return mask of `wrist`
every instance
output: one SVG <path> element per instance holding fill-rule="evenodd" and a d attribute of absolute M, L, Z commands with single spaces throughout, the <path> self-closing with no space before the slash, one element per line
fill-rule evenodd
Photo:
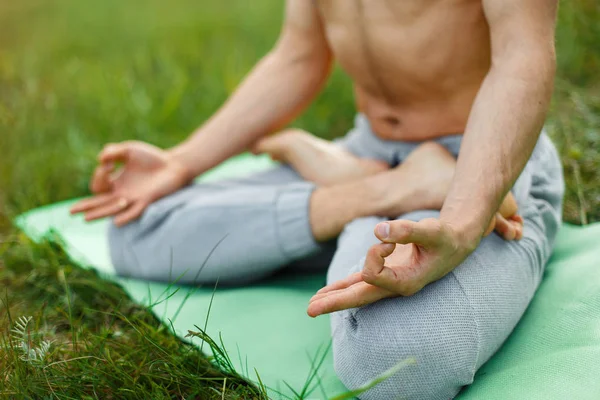
<path fill-rule="evenodd" d="M 193 179 L 204 171 L 194 168 L 190 160 L 189 154 L 184 144 L 181 144 L 177 146 L 170 149 L 166 150 L 167 157 L 171 165 L 175 166 L 181 179 L 187 183 L 191 182 Z"/>
<path fill-rule="evenodd" d="M 454 218 L 442 210 L 440 216 L 440 220 L 445 224 L 451 228 L 457 241 L 458 246 L 470 252 L 474 251 L 479 244 L 489 223 L 484 223 L 481 218 L 476 218 L 472 216 L 466 216 L 462 218 Z"/>

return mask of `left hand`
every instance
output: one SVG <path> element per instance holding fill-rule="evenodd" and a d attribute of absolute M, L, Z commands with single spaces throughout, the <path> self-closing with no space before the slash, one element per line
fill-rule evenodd
<path fill-rule="evenodd" d="M 312 317 L 341 310 L 363 306 L 388 297 L 409 296 L 421 290 L 424 286 L 441 278 L 458 266 L 477 246 L 479 239 L 465 239 L 450 224 L 439 219 L 431 218 L 416 222 L 405 220 L 390 221 L 378 224 L 374 233 L 383 243 L 375 245 L 368 251 L 363 270 L 323 288 L 309 301 L 308 314 Z"/>
<path fill-rule="evenodd" d="M 99 164 L 94 173 L 90 187 L 95 196 L 77 202 L 71 209 L 71 213 L 85 213 L 85 220 L 89 221 L 115 215 L 114 222 L 118 227 L 124 225 L 141 216 L 145 209 L 153 202 L 176 191 L 191 181 L 191 176 L 183 164 L 166 151 L 150 144 L 137 141 L 127 141 L 120 143 L 106 145 L 99 155 Z M 123 163 L 122 169 L 115 175 L 115 163 Z"/>

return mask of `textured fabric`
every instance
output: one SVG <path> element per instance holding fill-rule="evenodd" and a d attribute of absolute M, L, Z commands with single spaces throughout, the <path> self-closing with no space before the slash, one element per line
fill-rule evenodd
<path fill-rule="evenodd" d="M 411 399 L 452 399 L 463 386 L 471 383 L 478 368 L 494 354 L 516 325 L 533 296 L 543 274 L 559 226 L 563 186 L 562 169 L 555 149 L 546 135 L 542 134 L 529 162 L 512 189 L 525 222 L 524 239 L 507 243 L 494 233 L 484 239 L 476 251 L 462 264 L 444 278 L 428 286 L 415 295 L 403 298 L 387 299 L 362 308 L 338 312 L 331 316 L 335 370 L 344 384 L 352 389 L 363 385 L 404 359 L 414 357 L 418 364 L 406 368 L 360 397 L 366 399 L 406 398 Z M 361 259 L 369 247 L 378 242 L 372 235 L 375 225 L 383 220 L 374 216 L 357 220 L 347 225 L 338 242 L 338 250 L 328 271 L 328 283 L 332 283 L 362 268 L 363 261 L 352 265 L 352 260 Z M 417 144 L 407 145 L 377 141 L 378 158 L 403 160 Z M 365 119 L 358 119 L 356 130 L 349 135 L 349 143 L 361 150 L 370 135 Z M 398 217 L 415 221 L 440 215 L 438 211 L 420 211 Z M 460 147 L 460 136 L 445 137 L 442 144 L 456 156 Z"/>
<path fill-rule="evenodd" d="M 276 166 L 245 177 L 218 181 L 200 182 L 185 188 L 150 205 L 141 218 L 121 228 L 110 225 L 108 236 L 112 263 L 120 275 L 150 280 L 185 283 L 212 283 L 219 279 L 220 284 L 240 285 L 259 280 L 287 266 L 293 269 L 325 269 L 332 256 L 332 245 L 315 243 L 311 233 L 308 218 L 310 195 L 316 186 L 305 181 L 288 166 Z M 343 138 L 335 141 L 341 146 L 360 157 L 378 159 L 394 166 L 420 144 L 382 140 L 374 135 L 367 120 L 361 113 L 355 119 L 355 127 Z M 457 135 L 441 138 L 437 141 L 457 155 L 461 136 Z"/>
<path fill-rule="evenodd" d="M 329 317 L 311 319 L 305 315 L 307 301 L 325 281 L 323 272 L 310 274 L 281 276 L 246 287 L 217 289 L 213 300 L 213 286 L 200 288 L 116 277 L 110 263 L 105 233 L 108 220 L 86 224 L 81 216 L 70 216 L 68 211 L 74 200 L 37 208 L 18 217 L 15 222 L 31 239 L 40 240 L 49 232 L 60 235 L 62 244 L 71 258 L 80 265 L 93 267 L 105 277 L 117 281 L 133 299 L 143 305 L 151 305 L 156 315 L 183 338 L 194 325 L 203 326 L 212 302 L 208 331 L 212 338 L 222 338 L 234 366 L 249 379 L 257 380 L 254 370 L 258 371 L 262 381 L 270 390 L 271 400 L 295 398 L 284 382 L 299 392 L 311 370 L 312 361 L 330 341 Z M 545 270 L 544 277 L 529 307 L 513 332 L 495 355 L 478 370 L 473 383 L 457 396 L 461 400 L 562 400 L 566 399 L 597 400 L 600 389 L 600 271 L 599 223 L 586 227 L 563 225 L 560 229 L 553 255 Z M 330 351 L 318 373 L 319 386 L 306 399 L 328 399 L 346 390 L 335 376 Z M 229 161 L 203 177 L 217 178 L 232 172 L 242 175 L 257 165 L 264 164 L 261 158 L 244 155 Z"/>
<path fill-rule="evenodd" d="M 121 228 L 111 225 L 109 232 L 109 242 L 113 264 L 120 275 L 159 281 L 177 281 L 181 283 L 209 283 L 218 280 L 222 284 L 242 284 L 263 278 L 298 258 L 307 256 L 319 250 L 320 246 L 313 240 L 308 220 L 308 201 L 314 185 L 291 175 L 288 167 L 278 167 L 262 174 L 266 181 L 284 176 L 289 178 L 290 183 L 275 185 L 246 184 L 238 181 L 219 183 L 200 183 L 188 187 L 151 205 L 141 218 Z M 260 176 L 253 176 L 251 180 L 260 181 Z"/>
<path fill-rule="evenodd" d="M 363 395 L 365 399 L 413 398 L 418 399 L 446 399 L 455 396 L 462 386 L 470 384 L 476 371 L 498 349 L 517 323 L 535 292 L 550 254 L 559 223 L 563 185 L 561 168 L 556 151 L 546 135 L 542 134 L 532 157 L 513 190 L 525 222 L 524 238 L 517 242 L 506 242 L 494 234 L 483 240 L 478 249 L 461 265 L 443 279 L 430 285 L 414 296 L 385 300 L 362 308 L 335 313 L 331 318 L 335 369 L 342 382 L 351 389 L 361 386 L 407 357 L 417 358 L 417 365 L 408 367 Z M 308 227 L 308 202 L 314 185 L 303 181 L 287 167 L 278 168 L 249 178 L 215 184 L 196 184 L 152 205 L 139 221 L 119 229 L 110 227 L 109 238 L 113 264 L 120 274 L 146 279 L 195 283 L 216 281 L 237 284 L 258 280 L 290 263 L 311 255 L 326 259 L 326 247 L 315 242 Z M 328 273 L 328 281 L 332 282 L 360 269 L 361 260 L 369 246 L 376 242 L 372 232 L 380 218 L 367 217 L 349 223 L 339 239 L 337 251 Z M 420 144 L 379 140 L 372 132 L 365 117 L 358 115 L 354 129 L 338 143 L 357 155 L 387 161 L 391 166 L 401 161 Z M 438 141 L 454 154 L 458 154 L 461 136 L 449 136 Z M 438 215 L 436 211 L 420 211 L 400 217 L 415 220 Z"/>

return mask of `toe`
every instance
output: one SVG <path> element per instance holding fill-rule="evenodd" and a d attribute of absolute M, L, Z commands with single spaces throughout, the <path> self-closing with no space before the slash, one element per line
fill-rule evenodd
<path fill-rule="evenodd" d="M 514 225 L 501 215 L 497 212 L 496 217 L 495 229 L 498 234 L 506 240 L 514 240 L 516 236 L 516 230 Z"/>

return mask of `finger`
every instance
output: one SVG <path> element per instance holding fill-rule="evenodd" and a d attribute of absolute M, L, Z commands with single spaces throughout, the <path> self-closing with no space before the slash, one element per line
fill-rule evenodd
<path fill-rule="evenodd" d="M 386 286 L 389 287 L 391 282 L 397 282 L 396 275 L 393 270 L 385 266 L 385 258 L 392 254 L 396 246 L 396 244 L 384 243 L 374 245 L 370 248 L 367 254 L 362 272 L 362 279 L 366 282 L 375 285 L 380 286 L 381 283 L 385 282 Z"/>
<path fill-rule="evenodd" d="M 518 210 L 518 206 L 516 201 L 511 191 L 505 197 L 502 202 L 498 211 L 503 217 L 507 218 L 511 216 L 516 214 Z"/>
<path fill-rule="evenodd" d="M 506 240 L 510 241 L 515 239 L 516 235 L 516 231 L 514 226 L 508 220 L 498 213 L 496 215 L 496 223 L 495 228 L 496 232 L 498 232 L 500 236 Z"/>
<path fill-rule="evenodd" d="M 114 224 L 119 227 L 125 225 L 141 216 L 143 212 L 147 206 L 147 203 L 138 201 L 124 211 L 116 215 L 114 220 Z"/>
<path fill-rule="evenodd" d="M 440 222 L 436 219 L 432 218 L 428 218 L 417 222 L 406 220 L 398 220 L 379 223 L 375 229 L 375 234 L 381 241 L 390 243 L 407 244 L 413 243 L 426 246 L 438 244 L 440 240 L 441 228 Z"/>
<path fill-rule="evenodd" d="M 344 289 L 356 283 L 363 281 L 362 277 L 362 273 L 360 270 L 359 272 L 352 274 L 346 278 L 326 286 L 313 295 L 309 302 L 309 303 L 313 301 L 317 300 L 328 295 L 332 292 L 338 290 Z"/>
<path fill-rule="evenodd" d="M 105 205 L 98 207 L 86 212 L 85 217 L 85 221 L 90 221 L 114 215 L 120 212 L 122 212 L 131 205 L 131 202 L 123 198 L 118 198 L 120 199 L 115 199 L 111 202 Z"/>
<path fill-rule="evenodd" d="M 106 145 L 100 153 L 98 158 L 101 163 L 116 162 L 126 162 L 129 157 L 130 153 L 130 147 L 129 143 L 125 143 L 111 144 Z"/>
<path fill-rule="evenodd" d="M 90 189 L 92 193 L 98 194 L 110 191 L 112 187 L 110 176 L 114 169 L 114 163 L 104 163 L 97 166 L 94 172 L 90 185 Z"/>
<path fill-rule="evenodd" d="M 330 292 L 326 296 L 314 301 L 309 304 L 307 312 L 309 316 L 314 317 L 324 314 L 351 308 L 360 307 L 377 301 L 387 297 L 393 296 L 393 293 L 369 284 L 363 282 L 359 282 L 347 288 Z"/>
<path fill-rule="evenodd" d="M 358 282 L 362 281 L 362 272 L 356 272 L 341 280 L 337 281 L 322 288 L 316 292 L 317 295 L 329 292 L 333 290 L 337 290 L 345 288 Z"/>
<path fill-rule="evenodd" d="M 520 225 L 516 225 L 515 228 L 515 232 L 516 232 L 515 236 L 515 240 L 521 240 L 523 237 L 523 226 L 522 224 Z M 513 223 L 514 225 L 514 222 L 510 222 Z"/>
<path fill-rule="evenodd" d="M 323 288 L 314 295 L 313 295 L 309 301 L 309 304 L 315 301 L 323 298 L 330 295 L 332 293 L 340 290 L 345 289 L 355 284 L 363 281 L 362 275 L 362 271 L 359 271 L 342 280 L 336 282 Z"/>
<path fill-rule="evenodd" d="M 321 293 L 317 293 L 312 296 L 309 300 L 309 304 L 313 302 L 321 299 L 328 296 L 329 295 L 336 290 L 332 290 L 330 291 Z M 338 290 L 342 290 L 340 289 L 335 289 Z"/>
<path fill-rule="evenodd" d="M 113 194 L 102 194 L 104 195 L 99 195 L 89 198 L 80 201 L 73 205 L 70 210 L 71 214 L 77 214 L 75 213 L 85 212 L 98 207 L 101 207 L 114 201 L 115 197 Z"/>

